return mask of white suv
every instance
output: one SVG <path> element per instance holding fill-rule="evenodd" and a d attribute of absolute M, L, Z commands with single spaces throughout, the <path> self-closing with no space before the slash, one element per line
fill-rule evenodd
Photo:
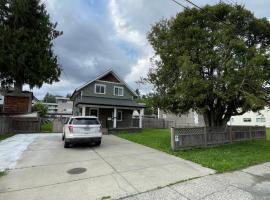
<path fill-rule="evenodd" d="M 69 118 L 66 122 L 63 128 L 62 139 L 64 142 L 64 147 L 67 148 L 73 143 L 82 142 L 88 142 L 90 143 L 95 142 L 95 144 L 99 146 L 101 143 L 102 136 L 101 125 L 97 117 L 93 116 L 76 116 Z"/>

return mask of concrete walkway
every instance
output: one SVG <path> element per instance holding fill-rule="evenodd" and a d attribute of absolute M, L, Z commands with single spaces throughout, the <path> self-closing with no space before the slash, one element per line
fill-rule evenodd
<path fill-rule="evenodd" d="M 221 174 L 211 175 L 188 181 L 165 187 L 161 189 L 154 190 L 133 196 L 125 199 L 128 200 L 186 200 L 230 200 L 270 200 L 270 162 L 263 164 L 254 166 L 243 170 Z"/>
<path fill-rule="evenodd" d="M 32 142 L 24 152 L 13 169 L 9 170 L 7 175 L 0 178 L 0 199 L 19 200 L 23 199 L 32 200 L 37 199 L 64 200 L 78 199 L 82 200 L 87 199 L 101 199 L 107 197 L 116 199 L 138 194 L 160 187 L 164 187 L 169 184 L 197 177 L 205 176 L 214 173 L 214 170 L 209 169 L 196 164 L 167 154 L 123 139 L 110 135 L 104 136 L 101 147 L 77 147 L 68 149 L 64 149 L 60 134 L 47 134 L 34 137 Z M 11 139 L 17 144 L 19 143 L 15 138 Z M 15 150 L 6 148 L 5 152 Z"/>

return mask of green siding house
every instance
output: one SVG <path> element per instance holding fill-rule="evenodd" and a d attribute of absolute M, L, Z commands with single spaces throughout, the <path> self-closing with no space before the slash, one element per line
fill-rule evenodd
<path fill-rule="evenodd" d="M 142 118 L 144 114 L 144 110 L 145 106 L 140 104 L 136 103 L 137 94 L 112 70 L 109 70 L 96 78 L 88 82 L 75 90 L 71 96 L 71 100 L 73 100 L 73 114 L 79 116 L 97 116 L 101 123 L 103 128 L 112 129 L 123 129 L 138 128 L 142 128 Z M 139 118 L 135 119 L 132 117 L 134 111 L 139 112 Z"/>

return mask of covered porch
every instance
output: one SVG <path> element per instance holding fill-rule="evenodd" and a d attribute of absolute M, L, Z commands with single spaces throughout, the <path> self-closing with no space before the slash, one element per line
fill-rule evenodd
<path fill-rule="evenodd" d="M 111 106 L 91 105 L 86 105 L 82 104 L 77 106 L 81 109 L 80 110 L 81 116 L 97 116 L 101 123 L 102 127 L 102 128 L 110 130 L 117 130 L 121 131 L 122 130 L 126 130 L 131 131 L 129 130 L 135 129 L 134 130 L 143 128 L 142 127 L 142 121 L 144 113 L 144 108 L 140 108 L 115 106 Z M 140 113 L 139 114 L 139 116 L 133 116 L 134 112 Z"/>
<path fill-rule="evenodd" d="M 95 97 L 90 97 L 82 96 L 75 100 L 74 105 L 76 109 L 75 110 L 74 115 L 89 116 L 97 116 L 100 121 L 103 128 L 108 130 L 112 133 L 112 130 L 127 130 L 132 131 L 132 129 L 141 129 L 143 126 L 143 122 L 144 111 L 145 105 L 139 104 L 132 100 L 124 99 L 109 98 Z M 135 111 L 138 115 L 133 115 Z"/>

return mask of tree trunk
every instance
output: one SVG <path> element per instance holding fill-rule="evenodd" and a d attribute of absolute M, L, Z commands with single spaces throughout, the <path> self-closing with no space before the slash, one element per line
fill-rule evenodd
<path fill-rule="evenodd" d="M 15 82 L 14 87 L 15 92 L 20 93 L 22 93 L 22 86 L 24 85 L 18 82 Z"/>
<path fill-rule="evenodd" d="M 203 112 L 203 116 L 206 128 L 207 127 L 214 127 L 225 126 L 227 122 L 226 120 L 221 117 L 223 116 L 218 113 L 212 110 L 213 111 L 208 111 L 204 113 Z"/>

